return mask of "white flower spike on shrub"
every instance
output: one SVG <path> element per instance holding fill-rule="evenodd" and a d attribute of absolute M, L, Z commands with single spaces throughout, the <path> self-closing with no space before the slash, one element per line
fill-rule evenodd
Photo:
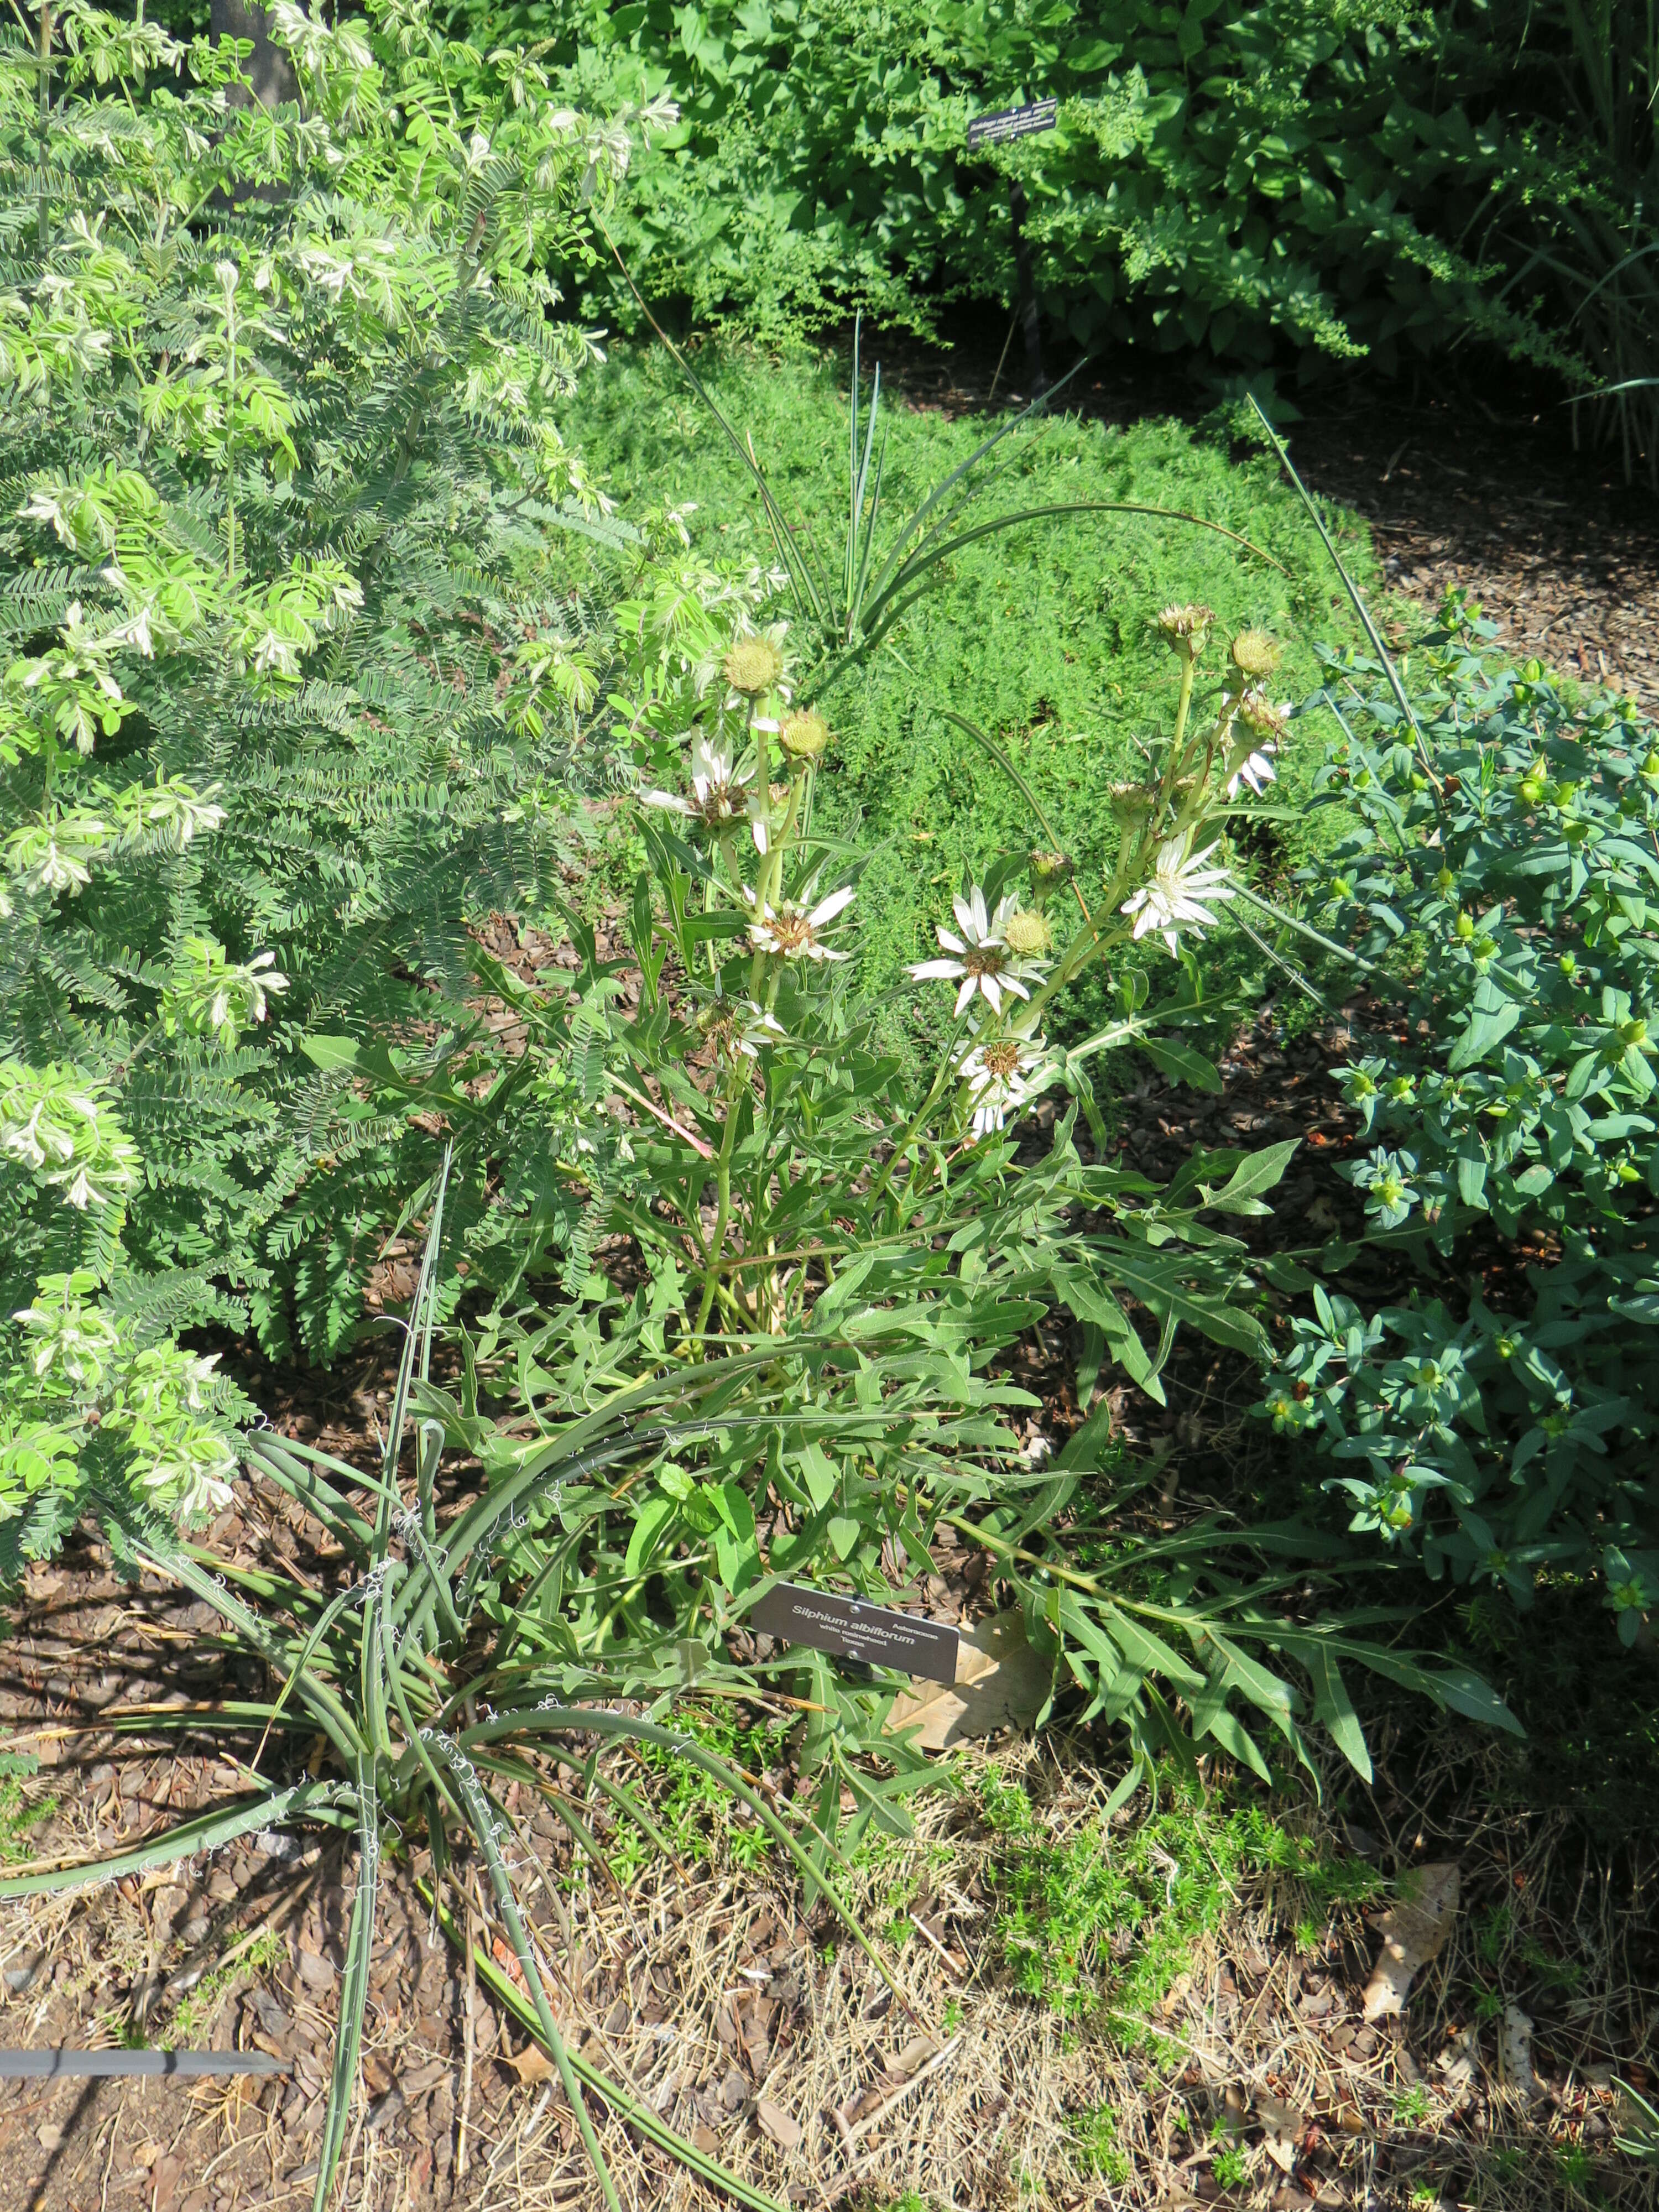
<path fill-rule="evenodd" d="M 269 998 L 287 992 L 289 979 L 274 967 L 275 954 L 264 950 L 246 963 L 229 963 L 223 948 L 208 939 L 193 936 L 185 939 L 181 948 L 187 970 L 164 988 L 161 1010 L 166 1034 L 204 1035 L 228 1050 L 234 1048 L 242 1030 L 266 1019 Z"/>
<path fill-rule="evenodd" d="M 1161 933 L 1171 955 L 1177 953 L 1180 931 L 1185 927 L 1199 930 L 1214 926 L 1217 918 L 1202 902 L 1230 899 L 1233 895 L 1225 869 L 1206 867 L 1203 865 L 1219 843 L 1216 840 L 1196 854 L 1189 853 L 1188 837 L 1170 839 L 1160 848 L 1149 880 L 1122 903 L 1121 913 L 1135 917 L 1133 935 L 1137 941 L 1152 933 Z"/>

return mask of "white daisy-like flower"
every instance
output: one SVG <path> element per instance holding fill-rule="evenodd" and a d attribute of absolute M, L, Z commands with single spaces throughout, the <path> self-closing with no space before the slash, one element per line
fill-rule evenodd
<path fill-rule="evenodd" d="M 689 798 L 657 790 L 642 794 L 645 805 L 672 811 L 702 823 L 718 834 L 750 813 L 751 802 L 746 789 L 752 770 L 737 771 L 733 754 L 698 734 L 692 747 L 692 798 Z"/>
<path fill-rule="evenodd" d="M 1134 916 L 1133 937 L 1136 941 L 1152 933 L 1161 933 L 1170 953 L 1177 953 L 1179 930 L 1188 926 L 1199 929 L 1213 926 L 1217 918 L 1202 902 L 1227 899 L 1234 895 L 1225 869 L 1205 867 L 1204 864 L 1218 846 L 1218 840 L 1194 854 L 1189 851 L 1189 836 L 1166 841 L 1159 848 L 1150 879 L 1122 903 L 1121 913 Z"/>
<path fill-rule="evenodd" d="M 776 908 L 766 903 L 760 920 L 750 923 L 749 933 L 751 943 L 763 952 L 782 958 L 836 961 L 850 958 L 849 953 L 833 949 L 823 941 L 821 932 L 845 909 L 855 895 L 852 887 L 843 887 L 807 910 L 796 902 L 784 901 Z M 754 894 L 745 888 L 745 896 L 752 900 Z"/>
<path fill-rule="evenodd" d="M 1031 1080 L 1043 1066 L 1045 1054 L 1042 1040 L 1010 1035 L 978 1042 L 961 1058 L 957 1071 L 968 1087 L 972 1109 L 972 1132 L 975 1139 L 1003 1128 L 1008 1115 L 1017 1115 L 1042 1085 Z"/>
<path fill-rule="evenodd" d="M 994 915 L 988 915 L 982 890 L 975 885 L 968 899 L 957 895 L 952 902 L 959 934 L 938 926 L 935 935 L 945 957 L 912 964 L 908 971 L 914 981 L 944 980 L 959 982 L 955 1011 L 960 1017 L 978 992 L 996 1015 L 1002 1013 L 1005 994 L 1027 1000 L 1030 994 L 1023 978 L 1041 969 L 1035 961 L 1019 957 L 1009 945 L 1004 933 L 1018 906 L 1012 893 L 1000 900 Z"/>
<path fill-rule="evenodd" d="M 1277 780 L 1272 757 L 1278 749 L 1275 741 L 1268 739 L 1248 755 L 1233 771 L 1225 785 L 1225 795 L 1231 799 L 1237 797 L 1241 783 L 1248 786 L 1257 797 L 1262 796 L 1265 786 Z"/>

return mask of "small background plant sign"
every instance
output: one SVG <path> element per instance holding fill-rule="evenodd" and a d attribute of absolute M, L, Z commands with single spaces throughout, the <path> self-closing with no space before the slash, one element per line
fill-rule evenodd
<path fill-rule="evenodd" d="M 750 1625 L 757 1631 L 854 1661 L 893 1667 L 911 1674 L 951 1685 L 956 1680 L 959 1638 L 957 1628 L 828 1592 L 781 1583 L 765 1595 L 750 1613 Z"/>
<path fill-rule="evenodd" d="M 1050 96 L 1023 106 L 990 112 L 971 119 L 967 127 L 967 144 L 969 151 L 1056 128 L 1059 100 Z"/>

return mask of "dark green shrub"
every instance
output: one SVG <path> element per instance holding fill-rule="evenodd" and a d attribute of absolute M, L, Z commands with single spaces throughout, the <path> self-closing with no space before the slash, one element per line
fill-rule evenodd
<path fill-rule="evenodd" d="M 924 327 L 947 298 L 1012 299 L 1015 281 L 1009 185 L 1018 179 L 1030 206 L 1024 224 L 1041 305 L 1085 344 L 1131 337 L 1252 374 L 1294 347 L 1308 363 L 1367 355 L 1382 367 L 1474 337 L 1572 371 L 1585 362 L 1585 294 L 1607 273 L 1607 255 L 1640 243 L 1640 182 L 1560 97 L 1572 70 L 1557 68 L 1544 100 L 1528 46 L 1533 13 L 1478 4 L 1468 17 L 1377 0 L 1273 0 L 1251 9 L 1177 8 L 1156 0 L 1030 0 L 1018 7 L 940 9 L 930 0 L 779 0 L 763 8 L 721 0 L 689 12 L 665 0 L 522 0 L 462 10 L 480 40 L 532 39 L 588 103 L 667 93 L 682 106 L 682 126 L 641 168 L 619 237 L 641 288 L 708 320 L 734 313 L 763 334 L 836 319 L 851 304 Z M 1057 130 L 969 158 L 964 131 L 971 116 L 1042 95 L 1060 101 Z M 1610 366 L 1592 335 L 1589 372 Z M 618 289 L 606 316 L 632 314 Z"/>
<path fill-rule="evenodd" d="M 1333 664 L 1323 696 L 1347 731 L 1322 771 L 1325 795 L 1354 825 L 1303 878 L 1310 918 L 1399 984 L 1405 1024 L 1386 1055 L 1364 1057 L 1345 1078 L 1372 1148 L 1347 1174 L 1366 1197 L 1368 1247 L 1395 1244 L 1419 1258 L 1427 1277 L 1423 1292 L 1370 1314 L 1337 1290 L 1317 1290 L 1261 1407 L 1283 1432 L 1313 1435 L 1333 1467 L 1328 1485 L 1353 1502 L 1353 1527 L 1418 1553 L 1432 1576 L 1500 1580 L 1524 1603 L 1540 1576 L 1596 1577 L 1628 1643 L 1659 1599 L 1659 1375 L 1653 1331 L 1659 1322 L 1659 1116 L 1655 1110 L 1659 949 L 1659 748 L 1631 704 L 1567 694 L 1534 661 L 1520 670 L 1495 664 L 1456 605 L 1412 658 L 1410 724 L 1376 663 L 1351 654 Z M 1326 1260 L 1334 1283 L 1352 1251 Z"/>

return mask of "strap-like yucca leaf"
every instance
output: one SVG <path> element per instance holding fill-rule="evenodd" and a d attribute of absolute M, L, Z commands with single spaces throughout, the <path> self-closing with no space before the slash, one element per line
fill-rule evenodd
<path fill-rule="evenodd" d="M 356 1809 L 353 1787 L 338 1782 L 307 1782 L 249 1797 L 196 1816 L 128 1850 L 51 1871 L 0 1879 L 0 1899 L 68 1892 L 95 1883 L 108 1883 L 222 1848 L 250 1832 L 309 1820 L 324 1820 L 333 1825 L 346 1824 Z"/>
<path fill-rule="evenodd" d="M 348 1935 L 338 2025 L 313 2196 L 313 2212 L 324 2212 L 343 2144 L 358 2078 L 358 2059 L 372 1962 L 380 1842 L 379 1809 L 371 1762 L 366 1757 L 356 1763 L 356 1790 L 358 1830 L 357 1880 Z"/>

